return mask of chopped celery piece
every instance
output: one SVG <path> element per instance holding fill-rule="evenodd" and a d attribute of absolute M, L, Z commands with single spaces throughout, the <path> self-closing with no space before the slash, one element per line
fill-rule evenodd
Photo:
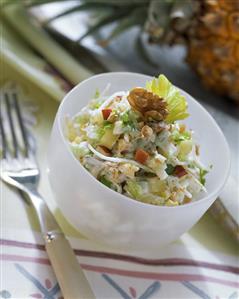
<path fill-rule="evenodd" d="M 101 176 L 99 179 L 100 182 L 102 183 L 106 186 L 110 188 L 112 188 L 112 184 L 110 180 L 108 180 L 105 176 Z"/>
<path fill-rule="evenodd" d="M 130 180 L 128 181 L 127 182 L 126 189 L 133 198 L 140 199 L 140 198 L 142 194 L 142 189 L 140 185 L 137 182 Z"/>
<path fill-rule="evenodd" d="M 168 175 L 172 175 L 174 171 L 175 167 L 173 165 L 169 164 L 167 164 L 167 168 L 165 170 Z"/>
<path fill-rule="evenodd" d="M 136 128 L 137 122 L 136 116 L 133 111 L 130 110 L 125 112 L 121 115 L 120 119 L 123 123 L 124 127 L 128 129 L 128 131 L 131 131 Z"/>
<path fill-rule="evenodd" d="M 206 180 L 205 177 L 208 172 L 208 171 L 204 169 L 200 169 L 200 174 L 199 172 L 200 179 L 199 179 L 202 185 L 205 185 Z"/>
<path fill-rule="evenodd" d="M 178 143 L 182 141 L 189 140 L 191 139 L 191 133 L 187 131 L 180 133 L 179 131 L 175 130 L 171 133 L 173 134 L 171 135 L 174 142 Z"/>

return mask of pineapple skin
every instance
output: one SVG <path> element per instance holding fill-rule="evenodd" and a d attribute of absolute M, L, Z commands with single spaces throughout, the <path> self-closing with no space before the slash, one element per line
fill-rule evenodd
<path fill-rule="evenodd" d="M 239 0 L 204 0 L 200 2 L 200 8 L 196 16 L 192 22 L 192 26 L 187 34 L 187 43 L 188 51 L 186 60 L 201 78 L 204 85 L 218 93 L 225 96 L 228 96 L 239 103 Z"/>

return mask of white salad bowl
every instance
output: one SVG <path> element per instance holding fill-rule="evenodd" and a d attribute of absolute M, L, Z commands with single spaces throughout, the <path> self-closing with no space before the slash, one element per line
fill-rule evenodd
<path fill-rule="evenodd" d="M 190 117 L 184 121 L 188 127 L 194 130 L 196 141 L 200 144 L 201 160 L 205 166 L 213 165 L 206 179 L 207 194 L 202 193 L 197 201 L 176 207 L 156 206 L 139 202 L 113 191 L 95 179 L 81 164 L 74 156 L 64 135 L 65 118 L 76 114 L 89 102 L 94 95 L 96 90 L 102 91 L 110 83 L 108 95 L 118 91 L 126 91 L 137 86 L 145 86 L 146 82 L 153 78 L 142 74 L 123 72 L 115 73 L 107 73 L 94 76 L 80 83 L 66 95 L 60 106 L 56 116 L 51 135 L 48 154 L 49 180 L 58 205 L 64 215 L 72 225 L 89 238 L 112 247 L 125 248 L 150 248 L 165 245 L 178 238 L 195 224 L 216 199 L 223 187 L 229 174 L 230 160 L 229 147 L 222 132 L 212 117 L 198 102 L 185 92 L 181 91 L 185 96 L 188 102 Z"/>

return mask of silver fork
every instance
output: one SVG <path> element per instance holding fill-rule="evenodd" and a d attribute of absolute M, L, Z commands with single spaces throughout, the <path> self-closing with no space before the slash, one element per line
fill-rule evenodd
<path fill-rule="evenodd" d="M 3 181 L 21 191 L 28 198 L 35 209 L 36 214 L 38 218 L 41 230 L 45 243 L 46 250 L 60 286 L 63 295 L 65 299 L 90 299 L 95 297 L 88 283 L 72 249 L 69 243 L 65 237 L 60 227 L 57 223 L 45 202 L 37 190 L 40 174 L 33 152 L 30 147 L 29 140 L 22 116 L 16 92 L 11 93 L 6 92 L 0 102 L 0 134 L 2 141 L 2 150 L 1 169 L 0 176 Z M 9 145 L 9 141 L 6 135 L 6 124 L 3 120 L 3 105 L 5 105 L 6 111 L 6 120 L 10 129 L 11 134 L 11 148 Z M 16 132 L 16 128 L 20 128 L 22 143 L 23 146 L 20 146 L 19 137 Z"/>

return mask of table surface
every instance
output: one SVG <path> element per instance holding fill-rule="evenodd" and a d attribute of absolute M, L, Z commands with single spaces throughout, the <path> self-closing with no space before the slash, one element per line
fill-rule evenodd
<path fill-rule="evenodd" d="M 182 48 L 166 49 L 150 48 L 151 55 L 160 62 L 160 68 L 156 69 L 150 67 L 143 63 L 129 48 L 122 50 L 128 36 L 124 36 L 106 50 L 100 49 L 92 38 L 84 41 L 84 46 L 93 51 L 95 56 L 104 64 L 107 70 L 128 70 L 151 74 L 164 73 L 177 85 L 190 93 L 200 101 L 214 116 L 226 135 L 232 154 L 232 176 L 238 176 L 238 108 L 224 99 L 216 96 L 203 89 L 195 76 L 181 60 L 184 51 Z M 49 266 L 46 254 L 40 250 L 28 250 L 26 246 L 37 246 L 41 249 L 42 239 L 37 237 L 39 226 L 32 207 L 23 202 L 17 192 L 7 187 L 0 181 L 1 199 L 1 239 L 7 240 L 9 245 L 13 239 L 16 244 L 22 244 L 23 248 L 5 245 L 2 252 L 8 257 L 10 253 L 12 258 L 16 258 L 20 254 L 20 264 L 6 259 L 3 264 L 3 270 L 7 275 L 2 285 L 13 294 L 33 294 L 37 288 L 31 283 L 20 279 L 17 286 L 13 279 L 9 281 L 9 277 L 19 277 L 19 270 L 31 273 L 41 282 L 46 276 L 55 282 L 54 274 Z M 31 84 L 12 68 L 2 63 L 2 71 L 0 75 L 0 85 L 10 80 L 18 83 L 23 89 L 25 94 L 24 101 L 30 101 L 37 110 L 35 116 L 37 124 L 31 128 L 37 144 L 37 156 L 41 170 L 41 177 L 39 189 L 74 248 L 97 251 L 115 252 L 109 248 L 100 247 L 96 244 L 83 239 L 81 234 L 68 223 L 56 205 L 49 186 L 47 176 L 46 150 L 53 121 L 59 104 L 37 86 Z M 208 211 L 194 227 L 171 246 L 171 254 L 173 259 L 180 256 L 178 249 L 182 249 L 182 257 L 219 264 L 225 268 L 227 263 L 234 266 L 238 252 L 238 244 L 221 228 Z M 150 271 L 158 271 L 158 276 L 162 278 L 161 271 L 166 272 L 166 268 L 154 267 L 147 270 L 145 266 L 117 262 L 109 258 L 100 260 L 97 268 L 101 267 L 102 271 L 108 269 L 125 267 L 129 270 Z M 113 292 L 112 285 L 105 285 L 104 279 L 109 279 L 109 275 L 86 271 L 87 277 L 100 298 L 106 298 L 105 295 Z M 135 283 L 138 289 L 148 287 L 149 283 L 147 279 L 139 280 L 137 284 L 135 278 L 126 277 L 123 281 L 122 277 L 115 275 L 114 279 L 127 289 L 129 283 Z M 179 293 L 177 284 L 172 288 L 169 284 L 168 288 L 162 289 L 162 297 L 164 290 L 169 297 L 171 288 L 173 299 L 176 293 L 185 294 L 185 285 Z M 198 278 L 198 273 L 204 277 L 211 273 L 207 268 L 191 269 Z M 95 258 L 89 259 L 80 257 L 80 263 L 91 263 L 87 267 L 96 269 Z M 154 253 L 156 258 L 165 258 L 170 252 L 156 249 Z M 203 289 L 210 287 L 210 294 L 215 292 L 214 284 L 209 282 L 200 284 Z M 44 261 L 45 266 L 27 262 L 31 259 L 35 261 Z M 217 277 L 221 279 L 228 274 L 217 270 Z M 234 286 L 238 278 L 233 273 L 227 277 L 235 280 Z M 50 293 L 49 279 L 45 279 L 45 283 Z M 3 294 L 0 289 L 0 297 L 7 298 L 8 293 Z M 148 255 L 143 251 L 137 254 L 142 257 Z M 189 289 L 195 289 L 195 285 L 189 283 Z M 126 254 L 130 253 L 117 250 L 116 252 Z M 192 293 L 188 293 L 188 298 L 192 298 Z M 225 294 L 231 290 L 225 288 Z M 165 281 L 162 286 L 166 287 L 167 283 Z M 188 268 L 184 268 L 186 274 Z M 196 285 L 200 286 L 197 281 Z"/>

